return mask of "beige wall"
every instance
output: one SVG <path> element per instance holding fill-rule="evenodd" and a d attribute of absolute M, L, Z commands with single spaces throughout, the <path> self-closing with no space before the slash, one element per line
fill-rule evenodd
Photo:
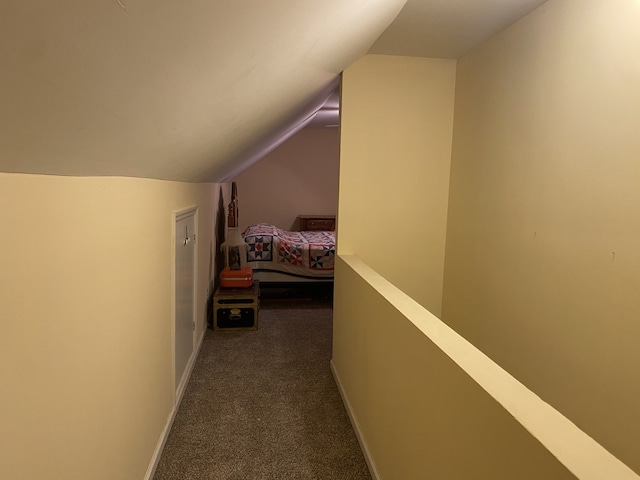
<path fill-rule="evenodd" d="M 307 128 L 300 131 L 264 158 L 246 170 L 235 179 L 237 183 L 240 207 L 240 228 L 244 230 L 249 225 L 256 223 L 271 223 L 281 228 L 288 229 L 297 228 L 297 216 L 301 214 L 324 215 L 335 215 L 337 210 L 338 194 L 339 148 L 338 130 L 334 128 L 316 129 Z"/>
<path fill-rule="evenodd" d="M 352 65 L 343 73 L 342 100 L 340 192 L 338 244 L 339 253 L 357 255 L 393 283 L 435 314 L 440 315 L 452 132 L 455 77 L 455 61 L 417 58 L 368 55 Z"/>
<path fill-rule="evenodd" d="M 172 212 L 191 206 L 198 206 L 199 237 L 198 242 L 197 339 L 206 327 L 206 294 L 211 274 L 213 221 L 221 186 L 210 184 L 190 184 L 127 178 L 82 178 L 0 174 L 0 216 L 3 225 L 0 243 L 0 382 L 3 391 L 0 397 L 0 477 L 27 479 L 143 479 L 174 402 L 172 319 Z"/>
<path fill-rule="evenodd" d="M 640 352 L 636 344 L 640 336 L 640 136 L 640 4 L 636 1 L 552 0 L 517 24 L 458 61 L 458 69 L 443 307 L 443 319 L 636 471 L 640 472 L 640 369 Z"/>
<path fill-rule="evenodd" d="M 379 480 L 413 480 L 436 479 L 459 480 L 477 479 L 498 480 L 562 480 L 576 478 L 516 420 L 428 337 L 419 330 L 413 320 L 428 320 L 430 315 L 424 308 L 414 319 L 407 318 L 396 306 L 408 302 L 399 294 L 352 258 L 341 256 L 337 261 L 334 306 L 334 339 L 332 364 L 376 475 Z M 458 353 L 462 357 L 473 354 L 467 346 Z M 386 287 L 379 290 L 373 287 L 376 283 Z M 432 317 L 432 324 L 441 322 Z"/>
<path fill-rule="evenodd" d="M 564 478 L 571 475 L 538 452 L 519 430 L 497 420 L 480 429 L 497 437 L 480 438 L 476 429 L 496 406 L 484 397 L 465 390 L 448 361 L 429 358 L 431 345 L 424 332 L 407 324 L 390 287 L 376 292 L 366 275 L 353 271 L 346 258 L 353 258 L 439 316 L 437 286 L 442 284 L 442 319 L 472 343 L 456 353 L 462 360 L 474 345 L 516 377 L 503 383 L 506 374 L 484 376 L 483 389 L 498 384 L 507 389 L 492 396 L 522 422 L 528 414 L 527 429 L 582 478 L 638 478 L 640 467 L 638 426 L 640 419 L 637 339 L 640 335 L 640 226 L 640 180 L 639 91 L 640 4 L 634 1 L 553 0 L 458 61 L 449 185 L 446 141 L 450 141 L 452 81 L 421 69 L 454 70 L 456 64 L 422 59 L 367 56 L 345 71 L 343 78 L 340 191 L 334 327 L 334 371 L 370 459 L 381 478 L 421 478 L 425 471 L 446 478 L 526 478 Z M 398 245 L 411 239 L 429 237 L 429 250 L 411 259 Z M 515 466 L 470 458 L 477 452 L 487 461 L 500 450 L 509 459 L 514 447 L 522 473 Z M 562 439 L 567 431 L 591 445 L 592 454 Z M 525 385 L 526 403 L 512 394 L 507 385 Z M 552 413 L 558 424 L 537 418 L 537 407 Z M 437 246 L 446 225 L 446 256 Z M 528 469 L 529 463 L 551 469 L 543 473 Z M 398 227 L 376 236 L 379 225 Z M 477 466 L 472 474 L 454 461 Z M 423 98 L 440 100 L 440 110 Z M 431 407 L 445 418 L 429 416 Z M 461 449 L 460 438 L 472 442 Z"/>

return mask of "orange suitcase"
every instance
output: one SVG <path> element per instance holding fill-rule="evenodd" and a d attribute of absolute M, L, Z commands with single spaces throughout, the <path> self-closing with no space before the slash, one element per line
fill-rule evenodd
<path fill-rule="evenodd" d="M 252 267 L 244 266 L 239 268 L 241 269 L 233 270 L 226 266 L 222 271 L 220 275 L 221 286 L 224 288 L 247 288 L 253 285 Z"/>

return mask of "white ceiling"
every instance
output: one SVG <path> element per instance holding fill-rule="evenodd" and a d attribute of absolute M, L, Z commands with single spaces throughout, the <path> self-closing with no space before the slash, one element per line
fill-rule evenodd
<path fill-rule="evenodd" d="M 408 0 L 404 8 L 394 21 L 370 48 L 369 53 L 455 59 L 461 56 L 475 46 L 502 30 L 547 1 L 545 0 Z"/>
<path fill-rule="evenodd" d="M 544 2 L 540 0 L 409 0 L 401 13 L 405 0 L 239 0 L 223 2 L 218 0 L 58 0 L 2 0 L 0 10 L 0 171 L 65 175 L 114 175 L 189 181 L 220 181 L 228 179 L 306 123 L 334 90 L 339 73 L 368 51 L 375 53 L 454 58 Z"/>

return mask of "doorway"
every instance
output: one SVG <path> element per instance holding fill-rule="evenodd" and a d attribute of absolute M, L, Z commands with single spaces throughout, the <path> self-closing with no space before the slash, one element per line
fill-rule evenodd
<path fill-rule="evenodd" d="M 197 221 L 197 208 L 193 207 L 175 214 L 175 231 L 174 240 L 175 272 L 174 297 L 175 301 L 174 340 L 175 393 L 177 399 L 184 389 L 188 372 L 187 366 L 193 353 L 194 346 L 196 303 L 195 293 L 196 289 L 196 255 Z"/>

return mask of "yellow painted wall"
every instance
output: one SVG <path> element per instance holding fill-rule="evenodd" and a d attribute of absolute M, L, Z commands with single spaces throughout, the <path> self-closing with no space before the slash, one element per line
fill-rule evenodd
<path fill-rule="evenodd" d="M 354 269 L 360 260 L 343 256 L 337 259 L 335 281 L 333 367 L 375 472 L 378 480 L 471 479 L 512 480 L 560 480 L 576 478 L 499 404 L 393 305 L 403 301 L 402 296 L 388 287 L 383 295 L 372 286 L 376 274 L 364 268 Z"/>
<path fill-rule="evenodd" d="M 637 345 L 640 334 L 640 55 L 640 3 L 634 0 L 552 0 L 515 25 L 459 60 L 458 69 L 443 303 L 443 319 L 633 469 L 640 473 L 640 352 Z"/>
<path fill-rule="evenodd" d="M 298 228 L 297 215 L 336 215 L 338 199 L 339 145 L 338 129 L 333 128 L 316 129 L 305 128 L 300 131 L 258 162 L 243 172 L 236 178 L 240 207 L 240 227 L 243 231 L 247 226 L 257 223 L 270 223 L 287 230 Z"/>
<path fill-rule="evenodd" d="M 197 319 L 198 339 L 206 327 L 206 291 L 210 283 L 214 218 L 221 186 L 212 184 L 192 184 L 128 178 L 74 178 L 0 173 L 0 216 L 3 225 L 0 240 L 0 418 L 0 477 L 10 479 L 143 479 L 174 402 L 172 339 L 172 212 L 195 205 L 199 208 Z"/>
<path fill-rule="evenodd" d="M 339 202 L 338 252 L 346 254 L 356 254 L 393 283 L 435 314 L 440 316 L 452 130 L 456 61 L 418 58 L 368 55 L 349 67 L 343 74 L 341 109 L 341 156 Z"/>

